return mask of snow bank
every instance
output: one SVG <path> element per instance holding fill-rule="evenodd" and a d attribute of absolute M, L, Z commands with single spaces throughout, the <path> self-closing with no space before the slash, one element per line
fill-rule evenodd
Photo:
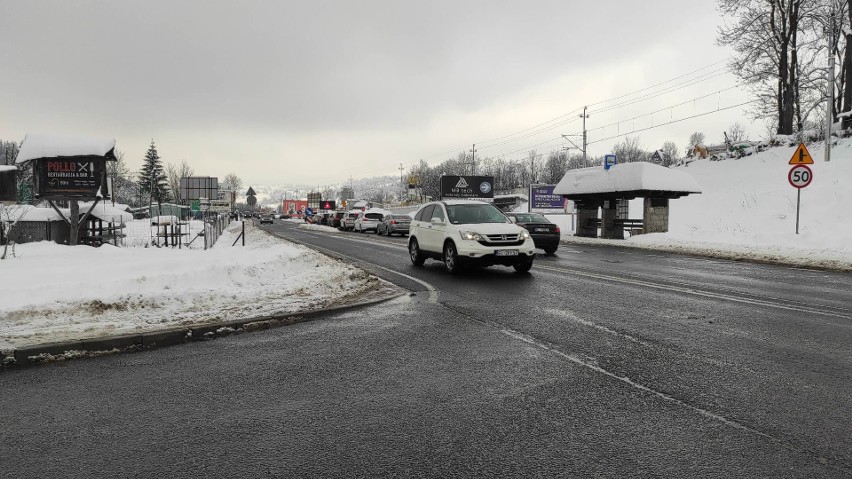
<path fill-rule="evenodd" d="M 322 307 L 358 296 L 379 286 L 379 280 L 365 272 L 301 246 L 293 245 L 246 224 L 246 246 L 231 246 L 239 234 L 240 222 L 235 222 L 224 233 L 216 245 L 207 251 L 163 248 L 67 247 L 48 242 L 16 245 L 16 258 L 0 261 L 0 276 L 15 279 L 5 282 L 0 292 L 0 351 L 32 344 L 150 331 L 172 327 L 289 313 Z"/>
<path fill-rule="evenodd" d="M 635 236 L 617 244 L 629 246 L 640 246 L 721 257 L 744 258 L 805 266 L 827 267 L 833 269 L 852 270 L 852 226 L 846 206 L 852 204 L 852 139 L 842 139 L 832 150 L 832 161 L 823 162 L 824 145 L 812 144 L 808 148 L 816 163 L 810 166 L 814 175 L 812 183 L 801 191 L 800 232 L 796 235 L 796 214 L 797 190 L 789 184 L 787 176 L 791 167 L 788 163 L 798 146 L 777 147 L 736 160 L 731 159 L 717 162 L 695 161 L 687 168 L 702 188 L 703 194 L 670 200 L 669 233 Z M 631 218 L 641 217 L 641 199 L 631 202 Z"/>

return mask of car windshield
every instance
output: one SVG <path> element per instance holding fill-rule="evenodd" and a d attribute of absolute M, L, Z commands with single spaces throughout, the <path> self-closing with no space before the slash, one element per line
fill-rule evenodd
<path fill-rule="evenodd" d="M 513 215 L 518 223 L 549 223 L 549 221 L 543 216 L 539 214 L 517 214 Z"/>
<path fill-rule="evenodd" d="M 393 214 L 392 219 L 396 220 L 409 221 L 411 220 L 411 217 L 407 215 L 394 215 Z"/>
<path fill-rule="evenodd" d="M 498 209 L 492 205 L 488 204 L 471 204 L 469 205 L 448 205 L 447 210 L 449 221 L 453 224 L 468 224 L 491 223 L 504 223 L 508 222 L 507 217 Z"/>

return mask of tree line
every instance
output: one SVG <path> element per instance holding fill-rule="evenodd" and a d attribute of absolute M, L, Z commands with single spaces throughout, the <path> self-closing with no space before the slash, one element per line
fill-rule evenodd
<path fill-rule="evenodd" d="M 718 28 L 717 41 L 720 45 L 731 47 L 734 52 L 729 67 L 752 92 L 755 100 L 748 112 L 752 118 L 765 121 L 768 127 L 779 135 L 804 135 L 807 130 L 825 130 L 822 126 L 827 115 L 826 106 L 830 93 L 836 99 L 831 106 L 832 124 L 836 121 L 838 113 L 852 111 L 852 11 L 849 0 L 716 0 L 724 23 Z M 832 81 L 828 82 L 827 67 L 829 58 L 834 58 L 839 68 Z M 845 117 L 843 128 L 850 128 L 850 117 Z"/>

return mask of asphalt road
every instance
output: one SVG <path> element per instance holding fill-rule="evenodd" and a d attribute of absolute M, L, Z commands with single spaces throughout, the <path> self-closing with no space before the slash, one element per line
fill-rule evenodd
<path fill-rule="evenodd" d="M 73 362 L 0 374 L 0 475 L 27 476 L 129 475 L 430 476 L 488 476 L 851 477 L 852 467 L 852 275 L 715 260 L 618 248 L 563 245 L 556 256 L 540 256 L 529 276 L 498 266 L 450 277 L 436 261 L 417 269 L 408 262 L 404 239 L 307 231 L 278 221 L 265 229 L 346 259 L 414 293 L 412 297 L 299 325 L 144 353 Z"/>

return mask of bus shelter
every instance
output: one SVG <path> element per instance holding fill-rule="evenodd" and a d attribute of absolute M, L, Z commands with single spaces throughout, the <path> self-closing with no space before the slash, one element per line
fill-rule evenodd
<path fill-rule="evenodd" d="M 600 238 L 623 239 L 625 228 L 633 234 L 667 232 L 669 228 L 669 201 L 691 194 L 701 194 L 700 186 L 689 173 L 645 162 L 635 162 L 611 165 L 608 170 L 602 167 L 587 168 L 568 171 L 554 189 L 555 193 L 575 202 L 577 210 L 577 229 L 576 236 L 597 237 L 600 228 Z M 627 201 L 638 198 L 644 198 L 642 218 L 628 218 Z"/>

